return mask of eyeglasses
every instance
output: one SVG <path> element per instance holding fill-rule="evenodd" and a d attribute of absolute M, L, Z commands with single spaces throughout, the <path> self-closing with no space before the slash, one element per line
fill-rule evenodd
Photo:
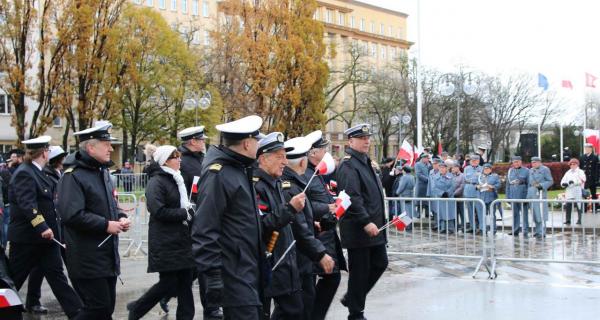
<path fill-rule="evenodd" d="M 167 160 L 177 159 L 181 159 L 181 156 L 175 156 L 167 158 Z"/>

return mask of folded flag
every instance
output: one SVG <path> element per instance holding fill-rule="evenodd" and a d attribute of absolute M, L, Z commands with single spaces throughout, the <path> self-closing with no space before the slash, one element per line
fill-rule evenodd
<path fill-rule="evenodd" d="M 194 194 L 198 193 L 198 184 L 200 177 L 198 176 L 194 176 L 191 190 Z"/>
<path fill-rule="evenodd" d="M 333 158 L 330 153 L 327 152 L 319 163 L 316 168 L 315 174 L 318 175 L 327 175 L 333 173 L 335 169 L 335 162 Z"/>
<path fill-rule="evenodd" d="M 335 212 L 337 219 L 339 219 L 344 215 L 346 210 L 350 207 L 351 203 L 350 197 L 345 190 L 341 191 L 336 200 L 336 212 Z"/>

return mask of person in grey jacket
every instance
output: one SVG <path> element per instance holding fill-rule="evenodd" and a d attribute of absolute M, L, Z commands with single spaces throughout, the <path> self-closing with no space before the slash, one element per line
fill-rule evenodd
<path fill-rule="evenodd" d="M 428 184 L 429 178 L 429 159 L 427 154 L 422 154 L 415 166 L 416 187 L 415 192 L 415 196 L 419 198 L 423 198 L 427 197 Z M 424 208 L 427 216 L 428 215 L 429 209 L 427 202 L 418 201 L 417 205 L 419 213 L 423 207 Z"/>
<path fill-rule="evenodd" d="M 414 195 L 415 181 L 415 177 L 411 174 L 412 168 L 406 165 L 402 168 L 402 172 L 396 192 L 397 196 L 403 198 L 412 198 Z M 400 214 L 406 212 L 407 215 L 412 218 L 414 217 L 418 217 L 418 213 L 415 212 L 413 202 L 412 200 L 400 200 L 400 211 L 397 213 Z M 411 229 L 412 225 L 407 228 L 407 231 Z"/>
<path fill-rule="evenodd" d="M 455 187 L 454 192 L 454 198 L 462 198 L 464 190 L 465 183 L 465 179 L 464 175 L 461 171 L 459 162 L 455 161 L 452 166 L 451 171 L 453 177 L 454 187 Z M 463 231 L 465 227 L 464 210 L 464 202 L 456 201 L 457 225 L 457 230 Z"/>

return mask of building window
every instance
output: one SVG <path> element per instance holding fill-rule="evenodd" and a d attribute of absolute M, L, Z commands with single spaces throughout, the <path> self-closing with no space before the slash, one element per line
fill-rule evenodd
<path fill-rule="evenodd" d="M 395 59 L 397 55 L 397 49 L 398 48 L 394 47 L 392 49 L 392 59 Z"/>
<path fill-rule="evenodd" d="M 318 9 L 316 9 L 313 15 L 313 19 L 316 20 L 318 20 Z"/>
<path fill-rule="evenodd" d="M 385 25 L 382 23 L 380 26 L 380 33 L 381 35 L 385 35 Z"/>
<path fill-rule="evenodd" d="M 351 28 L 355 28 L 355 17 L 353 16 L 351 16 L 350 25 Z"/>
<path fill-rule="evenodd" d="M 9 96 L 4 94 L 3 94 L 1 95 L 0 96 L 0 114 L 5 115 L 10 115 L 11 113 L 11 101 Z"/>
<path fill-rule="evenodd" d="M 389 26 L 389 36 L 392 37 L 394 36 L 393 27 L 391 26 Z"/>
<path fill-rule="evenodd" d="M 363 17 L 360 22 L 360 31 L 365 31 L 365 20 Z"/>
<path fill-rule="evenodd" d="M 402 30 L 400 27 L 398 30 L 398 38 L 402 39 L 403 35 L 402 34 Z"/>
<path fill-rule="evenodd" d="M 192 39 L 192 43 L 196 45 L 199 45 L 201 43 L 200 36 L 200 31 L 194 31 Z"/>
<path fill-rule="evenodd" d="M 192 0 L 192 10 L 191 8 L 192 15 L 197 16 L 199 13 L 199 0 Z"/>
<path fill-rule="evenodd" d="M 340 26 L 344 26 L 345 24 L 345 15 L 343 13 L 339 13 L 338 18 L 338 23 Z"/>
<path fill-rule="evenodd" d="M 171 0 L 171 4 L 170 9 L 173 11 L 177 11 L 177 0 Z"/>
<path fill-rule="evenodd" d="M 52 123 L 53 127 L 62 127 L 62 120 L 59 116 L 55 116 L 57 117 L 54 117 Z"/>
<path fill-rule="evenodd" d="M 387 47 L 385 46 L 381 46 L 380 51 L 381 49 L 381 57 L 384 61 L 386 59 L 386 55 Z"/>
<path fill-rule="evenodd" d="M 134 3 L 139 5 L 140 3 L 141 5 L 141 1 L 143 0 L 134 0 Z"/>
<path fill-rule="evenodd" d="M 375 33 L 375 23 L 373 22 L 371 22 L 371 29 L 370 27 L 371 33 Z"/>
<path fill-rule="evenodd" d="M 210 44 L 210 36 L 208 31 L 204 31 L 204 44 L 205 46 L 209 46 Z"/>
<path fill-rule="evenodd" d="M 326 22 L 328 23 L 332 23 L 333 17 L 333 11 L 328 9 L 327 8 L 326 15 Z"/>
<path fill-rule="evenodd" d="M 377 47 L 375 46 L 377 46 L 374 42 L 371 47 L 371 56 L 373 57 L 377 57 Z"/>
<path fill-rule="evenodd" d="M 158 1 L 159 5 L 159 8 L 164 10 L 165 8 L 166 10 L 166 0 L 160 0 Z"/>
<path fill-rule="evenodd" d="M 181 7 L 182 13 L 187 13 L 187 0 L 181 0 Z"/>
<path fill-rule="evenodd" d="M 153 5 L 153 0 L 146 0 L 146 5 L 150 7 L 154 6 Z"/>
<path fill-rule="evenodd" d="M 202 6 L 203 17 L 208 18 L 209 16 L 209 5 L 208 1 L 203 1 Z"/>

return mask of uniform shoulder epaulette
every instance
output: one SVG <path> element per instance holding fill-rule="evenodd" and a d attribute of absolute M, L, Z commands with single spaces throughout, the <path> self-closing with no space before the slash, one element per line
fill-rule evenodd
<path fill-rule="evenodd" d="M 287 189 L 291 188 L 291 182 L 289 181 L 283 181 L 282 183 L 282 187 L 283 189 Z"/>
<path fill-rule="evenodd" d="M 209 166 L 209 170 L 214 172 L 218 172 L 222 169 L 222 165 L 218 163 L 215 163 Z"/>
<path fill-rule="evenodd" d="M 70 173 L 74 171 L 74 167 L 69 167 L 71 168 L 67 168 L 64 172 L 66 175 L 66 173 Z"/>
<path fill-rule="evenodd" d="M 256 183 L 257 182 L 261 179 L 260 178 L 255 176 L 255 177 L 252 178 L 252 181 Z"/>
<path fill-rule="evenodd" d="M 345 160 L 351 159 L 351 155 L 347 155 L 342 158 Z"/>

